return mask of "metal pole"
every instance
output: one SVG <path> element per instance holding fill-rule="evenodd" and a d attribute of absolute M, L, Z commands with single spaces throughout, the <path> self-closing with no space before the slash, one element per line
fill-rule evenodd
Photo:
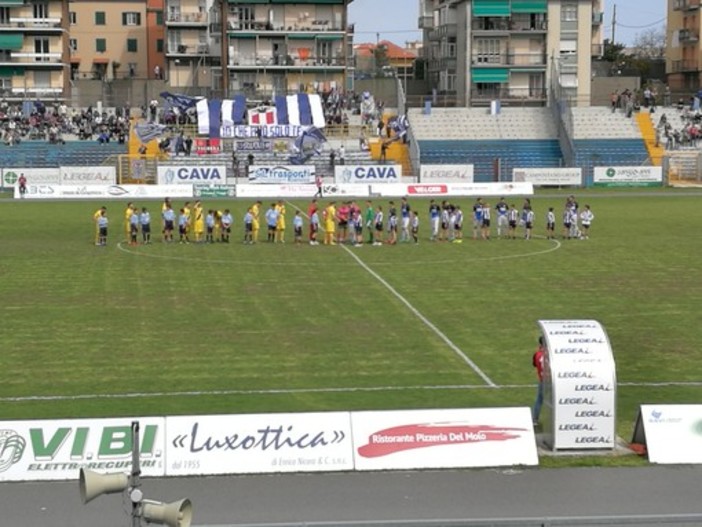
<path fill-rule="evenodd" d="M 134 491 L 136 490 L 140 493 L 138 490 L 140 486 L 140 476 L 141 472 L 140 467 L 140 459 L 139 450 L 140 446 L 139 437 L 139 421 L 133 421 L 131 425 L 132 439 L 132 470 L 130 478 L 130 496 L 134 496 Z M 140 511 L 141 501 L 142 500 L 136 501 L 132 498 L 132 527 L 141 527 Z"/>

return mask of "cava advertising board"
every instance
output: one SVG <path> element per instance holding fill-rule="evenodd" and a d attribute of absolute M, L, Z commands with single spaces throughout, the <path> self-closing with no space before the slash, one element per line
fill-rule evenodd
<path fill-rule="evenodd" d="M 569 449 L 613 449 L 616 441 L 616 376 L 615 363 L 607 334 L 599 322 L 592 320 L 540 320 L 539 324 L 546 346 L 544 373 L 546 382 L 544 398 L 545 414 L 551 413 L 545 430 L 547 441 L 554 450 Z"/>
<path fill-rule="evenodd" d="M 431 165 L 422 164 L 420 170 L 420 182 L 425 183 L 445 183 L 468 182 L 473 182 L 474 178 L 474 165 L 470 164 L 460 165 L 441 164 Z"/>
<path fill-rule="evenodd" d="M 261 473 L 340 471 L 353 470 L 353 448 L 349 412 L 320 413 L 198 416 L 168 417 L 167 462 L 166 472 L 168 476 Z"/>
<path fill-rule="evenodd" d="M 351 413 L 355 455 L 355 470 L 383 470 L 503 466 L 518 465 L 538 465 L 538 458 L 530 410 L 526 408 L 492 408 L 488 409 L 424 410 L 365 412 Z"/>
<path fill-rule="evenodd" d="M 530 182 L 537 186 L 578 186 L 582 185 L 582 168 L 514 168 L 512 181 L 517 182 Z"/>
<path fill-rule="evenodd" d="M 342 184 L 355 184 L 364 183 L 368 184 L 389 183 L 401 183 L 402 173 L 402 165 L 389 164 L 387 165 L 339 165 L 335 166 L 335 183 Z"/>
<path fill-rule="evenodd" d="M 161 185 L 184 184 L 226 184 L 227 174 L 225 165 L 159 165 L 157 169 L 157 182 Z"/>
<path fill-rule="evenodd" d="M 649 462 L 663 464 L 702 464 L 702 405 L 693 404 L 674 405 L 641 405 L 636 428 L 643 427 Z M 635 436 L 634 442 L 638 442 Z"/>
<path fill-rule="evenodd" d="M 131 472 L 132 445 L 131 418 L 111 419 L 39 420 L 6 421 L 0 423 L 0 481 L 76 480 L 80 469 L 84 468 L 100 472 Z M 165 419 L 156 417 L 140 417 L 140 460 L 143 476 L 165 476 Z"/>
<path fill-rule="evenodd" d="M 663 186 L 663 178 L 662 167 L 648 166 L 617 166 L 615 167 L 594 167 L 593 172 L 593 180 L 594 186 L 611 187 L 625 186 L 648 187 Z"/>

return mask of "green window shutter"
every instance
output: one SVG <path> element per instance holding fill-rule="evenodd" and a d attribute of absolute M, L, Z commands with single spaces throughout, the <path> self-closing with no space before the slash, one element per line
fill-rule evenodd
<path fill-rule="evenodd" d="M 96 46 L 96 52 L 106 52 L 106 39 L 102 38 L 98 38 L 95 40 Z"/>
<path fill-rule="evenodd" d="M 19 33 L 0 33 L 0 50 L 4 50 L 17 51 L 22 49 L 23 45 L 24 38 L 23 34 Z"/>
<path fill-rule="evenodd" d="M 512 13 L 522 13 L 533 14 L 537 13 L 542 14 L 547 14 L 547 0 L 511 0 L 511 9 Z"/>
<path fill-rule="evenodd" d="M 134 52 L 134 53 L 138 51 L 138 48 L 137 39 L 127 39 L 127 51 L 130 52 Z"/>
<path fill-rule="evenodd" d="M 471 70 L 472 83 L 507 83 L 509 80 L 509 70 L 505 68 L 475 68 Z"/>
<path fill-rule="evenodd" d="M 156 50 L 158 53 L 162 53 L 164 50 L 164 40 L 162 39 L 157 39 L 156 42 Z"/>
<path fill-rule="evenodd" d="M 156 25 L 163 26 L 164 24 L 164 16 L 163 11 L 157 11 L 155 12 L 156 16 Z"/>
<path fill-rule="evenodd" d="M 105 25 L 106 23 L 106 17 L 105 12 L 100 11 L 96 11 L 98 12 L 95 12 L 95 25 Z"/>
<path fill-rule="evenodd" d="M 480 17 L 508 17 L 510 14 L 510 0 L 473 0 L 473 16 Z"/>
<path fill-rule="evenodd" d="M 136 25 L 140 26 L 141 24 L 141 13 L 137 12 L 136 15 Z"/>

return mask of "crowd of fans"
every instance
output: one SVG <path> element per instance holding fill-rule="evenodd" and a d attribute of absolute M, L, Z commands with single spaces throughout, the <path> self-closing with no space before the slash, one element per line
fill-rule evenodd
<path fill-rule="evenodd" d="M 99 111 L 91 107 L 85 109 L 69 108 L 65 103 L 59 103 L 49 106 L 40 101 L 26 102 L 21 105 L 12 105 L 4 100 L 0 102 L 0 132 L 5 145 L 14 145 L 26 140 L 35 140 L 46 141 L 52 144 L 62 144 L 67 140 L 93 140 L 103 143 L 115 141 L 121 143 L 127 142 L 129 128 L 129 108 L 119 108 L 109 112 Z"/>

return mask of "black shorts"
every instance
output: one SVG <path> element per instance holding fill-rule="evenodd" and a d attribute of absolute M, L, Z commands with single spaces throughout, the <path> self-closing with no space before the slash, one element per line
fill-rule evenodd
<path fill-rule="evenodd" d="M 441 228 L 444 230 L 448 229 L 448 225 L 449 226 L 447 222 L 441 222 Z"/>
<path fill-rule="evenodd" d="M 509 221 L 509 227 L 515 229 L 517 225 L 517 222 L 513 220 L 511 221 Z"/>
<path fill-rule="evenodd" d="M 138 230 L 138 226 L 135 224 L 130 224 L 130 233 L 133 234 L 137 234 Z"/>
<path fill-rule="evenodd" d="M 224 233 L 230 233 L 231 231 L 231 225 L 227 225 L 229 226 L 222 226 L 221 231 Z"/>
<path fill-rule="evenodd" d="M 461 231 L 462 227 L 462 225 L 460 224 L 455 224 L 454 227 L 454 231 Z"/>
<path fill-rule="evenodd" d="M 482 222 L 482 226 L 488 228 L 486 227 L 490 227 L 491 221 L 490 223 L 490 219 L 483 219 Z"/>
<path fill-rule="evenodd" d="M 413 234 L 417 234 L 418 232 L 418 227 L 412 227 L 411 232 Z"/>
<path fill-rule="evenodd" d="M 184 226 L 179 226 L 179 232 L 181 235 L 185 235 L 187 232 L 187 228 Z"/>
<path fill-rule="evenodd" d="M 569 222 L 564 222 L 563 225 L 565 228 L 570 229 L 571 227 L 571 223 Z"/>
<path fill-rule="evenodd" d="M 169 231 L 173 231 L 174 229 L 174 224 L 172 220 L 166 220 L 164 224 L 164 230 Z"/>
<path fill-rule="evenodd" d="M 143 224 L 141 227 L 142 233 L 147 234 L 151 232 L 151 228 L 150 224 Z"/>
<path fill-rule="evenodd" d="M 555 223 L 549 222 L 548 221 L 546 226 L 547 230 L 554 230 L 555 228 Z"/>
<path fill-rule="evenodd" d="M 27 189 L 26 190 L 26 185 L 20 185 L 19 188 L 19 193 L 21 194 L 25 194 Z"/>
<path fill-rule="evenodd" d="M 268 231 L 271 232 L 275 232 L 276 230 L 276 226 L 274 225 L 268 225 Z"/>
<path fill-rule="evenodd" d="M 318 231 L 318 224 L 310 224 L 310 233 L 317 233 Z"/>
<path fill-rule="evenodd" d="M 207 234 L 212 234 L 214 230 L 214 227 L 212 226 L 208 226 L 206 230 Z"/>
<path fill-rule="evenodd" d="M 295 227 L 294 230 L 294 235 L 297 236 L 302 236 L 302 227 Z"/>
<path fill-rule="evenodd" d="M 102 237 L 106 237 L 108 232 L 107 227 L 100 227 L 99 230 L 99 236 Z"/>
<path fill-rule="evenodd" d="M 383 224 L 381 223 L 376 223 L 375 226 L 375 230 L 378 232 L 382 232 L 383 230 Z"/>
<path fill-rule="evenodd" d="M 245 232 L 252 232 L 253 228 L 253 224 L 251 223 L 245 223 Z"/>
<path fill-rule="evenodd" d="M 527 229 L 531 229 L 532 227 L 532 222 L 527 222 L 529 221 L 525 222 L 525 228 Z"/>
<path fill-rule="evenodd" d="M 344 220 L 339 220 L 338 223 L 338 227 L 343 228 L 347 227 L 348 223 L 348 221 Z"/>
<path fill-rule="evenodd" d="M 363 230 L 363 229 L 362 225 L 358 225 L 354 227 L 355 231 L 355 232 L 357 235 L 361 235 Z"/>

